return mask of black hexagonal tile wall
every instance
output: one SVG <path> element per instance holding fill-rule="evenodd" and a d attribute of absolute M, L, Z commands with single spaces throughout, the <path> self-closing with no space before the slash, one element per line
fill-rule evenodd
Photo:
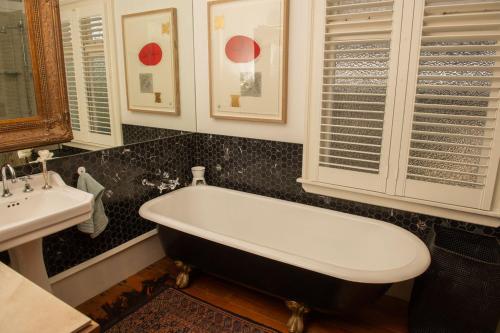
<path fill-rule="evenodd" d="M 103 200 L 110 222 L 107 229 L 94 240 L 74 227 L 44 238 L 44 255 L 49 277 L 59 273 L 116 247 L 155 228 L 154 224 L 143 219 L 138 214 L 139 207 L 145 202 L 159 195 L 159 190 L 154 187 L 142 185 L 144 178 L 154 186 L 160 184 L 166 172 L 170 178 L 179 178 L 182 186 L 188 185 L 191 178 L 190 168 L 195 165 L 203 165 L 207 168 L 206 177 L 209 184 L 330 209 L 389 222 L 409 230 L 422 238 L 426 237 L 432 225 L 437 224 L 485 235 L 492 235 L 500 239 L 500 228 L 492 228 L 446 219 L 308 193 L 295 180 L 301 176 L 302 164 L 302 145 L 289 143 L 196 133 L 170 136 L 171 132 L 124 124 L 124 133 L 129 131 L 128 141 L 154 140 L 111 149 L 56 159 L 49 163 L 49 168 L 59 173 L 69 185 L 76 186 L 77 176 L 76 169 L 83 165 L 92 176 L 106 187 Z M 19 168 L 20 173 L 36 173 L 41 172 L 37 163 Z"/>

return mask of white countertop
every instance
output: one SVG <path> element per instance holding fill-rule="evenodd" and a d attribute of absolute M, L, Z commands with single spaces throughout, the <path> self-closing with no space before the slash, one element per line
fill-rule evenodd
<path fill-rule="evenodd" d="M 86 329 L 92 323 L 91 319 L 81 313 L 30 281 L 4 264 L 0 262 L 0 332 L 19 333 L 69 333 L 78 332 Z"/>

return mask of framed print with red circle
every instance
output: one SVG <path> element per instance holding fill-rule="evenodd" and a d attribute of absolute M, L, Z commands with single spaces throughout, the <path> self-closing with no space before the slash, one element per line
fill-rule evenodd
<path fill-rule="evenodd" d="M 213 118 L 286 123 L 287 90 L 288 15 L 289 0 L 213 0 L 208 2 L 208 29 L 210 85 L 210 113 Z"/>
<path fill-rule="evenodd" d="M 159 112 L 172 115 L 180 115 L 179 86 L 179 71 L 177 41 L 177 21 L 175 8 L 169 8 L 160 10 L 131 14 L 122 16 L 123 43 L 124 47 L 127 97 L 128 111 L 134 111 Z"/>

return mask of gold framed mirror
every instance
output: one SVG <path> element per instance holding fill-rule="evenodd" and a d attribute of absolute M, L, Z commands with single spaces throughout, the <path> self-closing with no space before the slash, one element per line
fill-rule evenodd
<path fill-rule="evenodd" d="M 23 75 L 27 98 L 32 100 L 31 109 L 16 116 L 8 115 L 5 109 L 10 101 L 3 101 L 4 116 L 0 118 L 0 152 L 10 151 L 70 141 L 73 137 L 70 122 L 70 117 L 68 107 L 61 33 L 58 0 L 23 0 L 18 3 L 19 9 L 5 4 L 6 10 L 0 12 L 0 14 L 18 12 L 19 17 L 15 24 L 0 24 L 0 35 L 8 36 L 15 33 L 21 36 L 21 43 L 12 43 L 22 47 L 22 54 L 17 54 L 12 50 L 13 59 L 22 57 L 22 70 L 17 71 L 4 64 L 0 63 L 0 72 L 6 77 L 10 77 Z M 10 84 L 8 80 L 4 79 L 4 92 Z M 18 87 L 13 87 L 19 91 L 23 91 Z"/>

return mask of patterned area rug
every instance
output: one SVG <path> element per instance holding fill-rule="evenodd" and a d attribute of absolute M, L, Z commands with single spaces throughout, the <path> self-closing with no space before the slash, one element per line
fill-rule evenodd
<path fill-rule="evenodd" d="M 202 301 L 173 288 L 168 288 L 143 306 L 105 331 L 111 333 L 206 333 L 277 333 L 278 331 L 262 325 L 255 323 L 248 319 L 243 318 Z"/>

